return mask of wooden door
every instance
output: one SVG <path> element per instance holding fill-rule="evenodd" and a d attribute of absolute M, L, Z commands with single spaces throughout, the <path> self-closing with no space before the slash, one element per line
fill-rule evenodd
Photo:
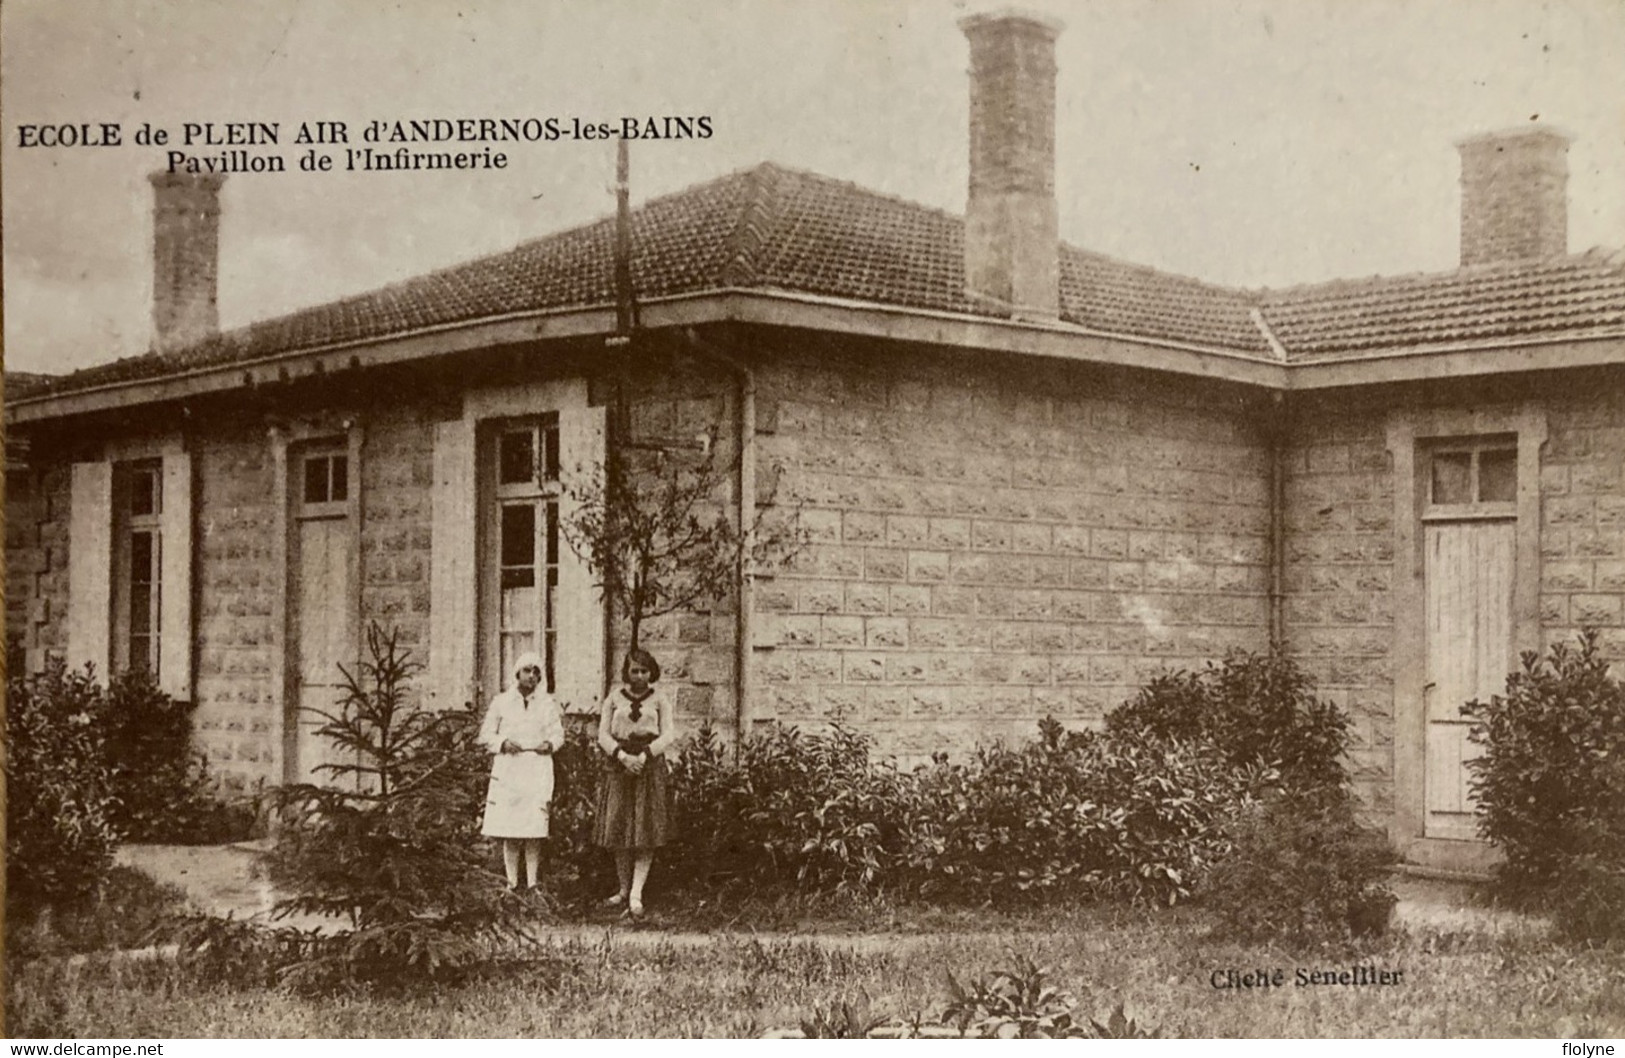
<path fill-rule="evenodd" d="M 286 781 L 353 787 L 356 779 L 321 768 L 323 764 L 354 763 L 353 755 L 337 751 L 331 738 L 318 733 L 331 716 L 338 716 L 346 685 L 341 667 L 357 674 L 355 512 L 350 497 L 348 455 L 342 451 L 318 450 L 299 458 L 290 560 L 293 583 L 290 593 L 289 639 L 292 649 L 288 662 L 289 706 Z"/>
<path fill-rule="evenodd" d="M 327 721 L 312 710 L 318 710 L 336 715 L 344 692 L 340 664 L 354 671 L 354 651 L 349 641 L 348 602 L 351 593 L 348 526 L 343 518 L 301 519 L 298 524 L 296 608 L 295 696 L 297 733 L 293 780 L 334 785 L 333 773 L 318 770 L 319 765 L 340 760 L 330 741 L 316 733 Z"/>
<path fill-rule="evenodd" d="M 1424 690 L 1426 738 L 1425 769 L 1426 837 L 1476 839 L 1475 801 L 1470 792 L 1467 764 L 1481 749 L 1467 738 L 1473 724 L 1460 713 L 1464 703 L 1504 692 L 1506 676 L 1513 663 L 1513 593 L 1517 521 L 1509 518 L 1435 522 L 1425 525 L 1426 636 L 1427 680 Z"/>

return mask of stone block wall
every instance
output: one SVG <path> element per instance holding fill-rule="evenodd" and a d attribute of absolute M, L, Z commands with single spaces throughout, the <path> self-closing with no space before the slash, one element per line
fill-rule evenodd
<path fill-rule="evenodd" d="M 1231 388 L 1111 368 L 744 334 L 740 341 L 757 358 L 758 499 L 776 519 L 796 515 L 809 544 L 790 564 L 757 580 L 751 666 L 753 716 L 810 727 L 841 718 L 875 733 L 884 749 L 913 758 L 998 737 L 1029 738 L 1043 715 L 1090 725 L 1161 669 L 1199 666 L 1232 648 L 1265 649 L 1268 625 L 1269 458 L 1256 399 Z M 1328 696 L 1354 717 L 1353 770 L 1374 815 L 1393 810 L 1395 490 L 1384 430 L 1393 406 L 1474 407 L 1508 397 L 1456 385 L 1298 400 L 1285 467 L 1285 625 L 1289 646 Z M 281 721 L 270 695 L 282 632 L 275 627 L 274 465 L 263 426 L 220 414 L 194 422 L 197 739 L 219 775 L 235 785 L 271 780 Z M 1545 407 L 1549 436 L 1541 461 L 1541 627 L 1547 644 L 1594 624 L 1610 657 L 1625 661 L 1625 378 L 1615 371 L 1586 382 L 1516 387 Z M 434 412 L 407 400 L 367 414 L 361 470 L 360 617 L 399 627 L 407 646 L 427 660 Z M 69 457 L 12 472 L 6 535 L 8 642 L 32 666 L 65 646 Z M 725 367 L 681 359 L 654 361 L 631 381 L 626 439 L 643 451 L 664 446 L 690 459 L 704 434 L 724 467 L 734 462 L 735 381 Z M 734 717 L 735 599 L 650 622 L 643 640 L 662 660 L 685 726 L 730 728 Z M 725 477 L 715 498 L 720 510 L 733 511 L 733 481 Z M 627 642 L 624 623 L 610 639 L 617 661 Z"/>
<path fill-rule="evenodd" d="M 1548 439 L 1542 460 L 1541 493 L 1541 618 L 1543 647 L 1559 641 L 1572 643 L 1582 627 L 1597 627 L 1602 648 L 1619 673 L 1625 673 L 1625 372 L 1598 378 L 1598 385 L 1566 387 L 1547 400 Z"/>
<path fill-rule="evenodd" d="M 434 423 L 418 410 L 408 407 L 368 417 L 361 456 L 362 526 L 360 541 L 361 631 L 364 637 L 367 622 L 376 621 L 384 630 L 396 629 L 401 646 L 411 651 L 415 661 L 427 664 L 430 591 Z M 426 680 L 420 676 L 415 689 L 421 693 Z"/>
<path fill-rule="evenodd" d="M 6 639 L 8 663 L 27 673 L 42 671 L 50 653 L 60 654 L 66 650 L 66 628 L 63 620 L 68 600 L 68 517 L 71 477 L 67 462 L 35 463 L 30 467 L 8 471 L 5 525 L 5 563 Z"/>
<path fill-rule="evenodd" d="M 875 732 L 884 747 L 911 758 L 999 737 L 1029 739 L 1045 714 L 1079 725 L 1093 723 L 1165 667 L 1199 666 L 1232 648 L 1263 649 L 1267 644 L 1267 461 L 1252 411 L 1241 396 L 1218 385 L 1162 380 L 1132 370 L 828 346 L 777 349 L 758 379 L 762 474 L 779 467 L 777 504 L 795 509 L 812 542 L 789 568 L 757 584 L 756 717 L 806 725 L 841 719 Z"/>
<path fill-rule="evenodd" d="M 1283 576 L 1286 645 L 1317 683 L 1320 695 L 1336 704 L 1352 717 L 1351 771 L 1357 791 L 1373 814 L 1386 814 L 1393 808 L 1394 674 L 1390 658 L 1393 640 L 1394 508 L 1392 467 L 1386 447 L 1386 411 L 1340 398 L 1310 399 L 1298 405 L 1286 463 L 1284 499 L 1285 565 Z"/>
<path fill-rule="evenodd" d="M 274 601 L 281 575 L 274 562 L 275 503 L 271 449 L 263 426 L 233 427 L 218 421 L 203 428 L 194 443 L 195 561 L 195 737 L 216 775 L 232 786 L 252 786 L 256 781 L 280 782 L 273 770 L 282 724 L 272 693 L 272 667 L 280 664 L 279 647 L 283 635 L 274 626 Z"/>
<path fill-rule="evenodd" d="M 1468 382 L 1301 399 L 1297 405 L 1286 491 L 1286 630 L 1290 649 L 1314 675 L 1324 695 L 1346 709 L 1354 719 L 1353 771 L 1360 793 L 1377 815 L 1392 811 L 1395 719 L 1395 486 L 1385 427 L 1394 408 L 1443 409 L 1464 413 L 1491 407 L 1511 409 L 1531 400 L 1544 411 L 1548 437 L 1540 458 L 1540 622 L 1543 647 L 1557 641 L 1572 642 L 1583 626 L 1598 627 L 1604 652 L 1615 662 L 1625 662 L 1625 373 L 1614 370 L 1505 385 Z"/>
<path fill-rule="evenodd" d="M 647 475 L 668 474 L 675 467 L 702 465 L 708 456 L 715 468 L 715 488 L 708 516 L 737 517 L 737 385 L 732 372 L 717 363 L 664 349 L 653 352 L 640 370 L 623 380 L 627 417 L 619 427 L 629 464 Z M 737 637 L 737 600 L 730 594 L 708 605 L 651 619 L 640 629 L 640 644 L 657 658 L 662 668 L 661 683 L 669 689 L 676 704 L 678 725 L 687 732 L 708 725 L 729 736 L 736 725 L 735 648 Z M 612 624 L 608 647 L 615 677 L 630 641 L 630 625 L 621 614 Z M 592 399 L 614 405 L 613 387 L 607 386 Z"/>

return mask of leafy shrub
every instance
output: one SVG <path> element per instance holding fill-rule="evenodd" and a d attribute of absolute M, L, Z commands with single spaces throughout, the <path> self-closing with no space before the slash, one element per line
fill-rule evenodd
<path fill-rule="evenodd" d="M 1038 741 L 1019 748 L 983 747 L 969 766 L 942 764 L 920 775 L 921 791 L 916 803 L 925 809 L 911 827 L 910 867 L 924 874 L 920 887 L 987 901 L 1068 895 L 1105 895 L 1169 904 L 1188 897 L 1228 846 L 1227 823 L 1273 775 L 1265 770 L 1231 768 L 1205 744 L 1156 739 L 1140 733 L 1067 732 L 1054 720 L 1045 720 Z"/>
<path fill-rule="evenodd" d="M 1233 769 L 1204 745 L 1069 732 L 1046 720 L 1040 740 L 1020 747 L 985 746 L 970 760 L 902 772 L 888 759 L 875 759 L 868 737 L 839 725 L 822 734 L 777 727 L 758 733 L 736 754 L 708 731 L 687 745 L 677 764 L 674 783 L 685 839 L 662 856 L 664 884 L 698 889 L 741 883 L 756 893 L 897 894 L 984 903 L 1104 896 L 1168 903 L 1187 897 L 1227 846 L 1225 823 L 1272 775 L 1264 769 Z"/>
<path fill-rule="evenodd" d="M 1278 795 L 1246 811 L 1234 830 L 1234 847 L 1209 885 L 1205 898 L 1217 916 L 1219 933 L 1247 943 L 1276 939 L 1307 943 L 1386 933 L 1396 899 L 1386 883 L 1387 869 L 1396 858 L 1384 834 L 1358 822 L 1351 797 L 1319 794 Z"/>
<path fill-rule="evenodd" d="M 1285 938 L 1303 941 L 1385 932 L 1394 900 L 1383 879 L 1394 857 L 1384 835 L 1359 823 L 1343 759 L 1349 744 L 1349 719 L 1336 705 L 1316 698 L 1312 679 L 1286 655 L 1235 653 L 1200 673 L 1178 672 L 1155 677 L 1134 700 L 1106 715 L 1107 732 L 1124 738 L 1135 732 L 1151 740 L 1192 739 L 1212 746 L 1233 769 L 1254 770 L 1242 788 L 1255 793 L 1269 785 L 1277 788 L 1260 803 L 1244 805 L 1226 835 L 1234 842 L 1206 892 L 1223 932 L 1250 940 Z"/>
<path fill-rule="evenodd" d="M 275 791 L 282 821 L 269 861 L 271 880 L 293 895 L 278 903 L 277 914 L 308 913 L 347 920 L 349 927 L 295 968 L 297 983 L 319 990 L 354 981 L 402 984 L 459 976 L 488 955 L 495 944 L 523 935 L 524 900 L 506 892 L 489 868 L 478 830 L 489 769 L 488 757 L 476 743 L 477 718 L 470 708 L 433 712 L 416 708 L 408 701 L 408 684 L 420 667 L 398 643 L 398 637 L 373 625 L 366 636 L 369 656 L 356 675 L 343 670 L 344 697 L 336 713 L 324 713 L 320 734 L 342 750 L 347 763 L 325 765 L 331 785 L 295 784 Z"/>
<path fill-rule="evenodd" d="M 1569 852 L 1563 859 L 1549 896 L 1555 924 L 1562 936 L 1577 942 L 1625 939 L 1625 761 L 1615 759 L 1602 768 L 1598 788 L 1594 790 L 1591 810 L 1575 826 L 1574 840 Z"/>
<path fill-rule="evenodd" d="M 1182 672 L 1160 675 L 1142 688 L 1135 699 L 1106 714 L 1106 730 L 1113 734 L 1139 732 L 1162 740 L 1210 740 L 1233 766 L 1261 764 L 1275 768 L 1285 789 L 1295 791 L 1338 789 L 1347 781 L 1343 758 L 1349 744 L 1348 719 L 1334 704 L 1315 698 L 1313 680 L 1290 658 L 1282 654 L 1259 655 L 1233 651 L 1219 666 L 1209 665 L 1201 674 Z"/>
<path fill-rule="evenodd" d="M 891 870 L 900 844 L 900 805 L 912 781 L 888 760 L 874 760 L 868 737 L 838 724 L 826 734 L 805 734 L 794 728 L 775 726 L 748 739 L 737 756 L 708 729 L 684 748 L 674 776 L 685 837 L 664 868 L 675 884 L 721 884 L 742 880 L 757 889 L 785 888 L 842 893 L 879 890 L 895 880 Z"/>
<path fill-rule="evenodd" d="M 1073 733 L 1046 719 L 1033 743 L 983 746 L 966 762 L 938 761 L 908 773 L 874 752 L 870 738 L 839 724 L 816 734 L 777 725 L 758 731 L 737 749 L 707 730 L 686 742 L 674 761 L 672 786 L 683 838 L 661 854 L 656 884 L 697 891 L 740 886 L 757 895 L 864 897 L 880 894 L 982 903 L 1108 897 L 1169 904 L 1191 897 L 1230 847 L 1230 826 L 1239 811 L 1285 780 L 1270 760 L 1294 770 L 1296 784 L 1342 798 L 1340 752 L 1346 741 L 1346 721 L 1336 709 L 1314 699 L 1308 678 L 1284 659 L 1235 655 L 1219 669 L 1164 677 L 1118 714 L 1108 731 Z M 557 756 L 553 810 L 556 892 L 608 887 L 607 856 L 589 846 L 598 757 L 590 730 L 575 731 Z M 1288 725 L 1291 740 L 1264 730 L 1277 718 Z M 1268 749 L 1262 756 L 1242 747 L 1246 738 Z"/>
<path fill-rule="evenodd" d="M 1609 665 L 1598 653 L 1596 631 L 1582 632 L 1577 649 L 1558 643 L 1544 661 L 1531 651 L 1522 656 L 1522 669 L 1508 676 L 1505 695 L 1467 704 L 1463 712 L 1481 722 L 1470 737 L 1485 748 L 1482 757 L 1469 763 L 1472 789 L 1480 806 L 1479 831 L 1506 855 L 1497 882 L 1508 896 L 1534 897 L 1550 893 L 1561 875 L 1577 872 L 1598 880 L 1625 868 L 1625 856 L 1617 839 L 1618 813 L 1610 810 L 1606 793 L 1616 785 L 1617 762 L 1625 753 L 1625 685 L 1609 676 Z"/>
<path fill-rule="evenodd" d="M 112 821 L 126 841 L 173 844 L 214 844 L 246 839 L 254 834 L 255 812 L 248 800 L 226 801 L 218 796 L 204 756 L 191 745 L 193 703 L 177 701 L 162 692 L 148 673 L 130 672 L 115 677 L 108 688 L 105 718 L 105 744 L 115 792 Z"/>
<path fill-rule="evenodd" d="M 113 820 L 115 791 L 105 748 L 105 697 L 89 669 L 72 673 L 57 659 L 40 675 L 9 680 L 6 716 L 6 873 L 8 906 L 27 916 L 46 906 L 73 904 L 94 894 L 111 864 L 117 835 Z"/>

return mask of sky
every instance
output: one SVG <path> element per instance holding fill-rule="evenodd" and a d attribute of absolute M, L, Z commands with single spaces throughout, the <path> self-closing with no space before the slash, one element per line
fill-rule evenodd
<path fill-rule="evenodd" d="M 290 168 L 301 150 L 287 143 L 300 121 L 483 117 L 619 119 L 623 115 L 710 115 L 712 137 L 633 145 L 633 203 L 769 159 L 960 213 L 966 193 L 967 46 L 956 21 L 1003 4 L 964 0 L 597 0 L 396 0 L 187 0 L 6 0 L 0 8 L 5 369 L 59 372 L 145 351 L 151 339 L 151 172 L 164 163 L 164 149 L 127 142 L 143 121 L 178 135 L 183 122 L 281 121 Z M 1457 263 L 1458 138 L 1539 121 L 1570 133 L 1570 250 L 1625 245 L 1625 0 L 1039 0 L 1022 7 L 1058 18 L 1057 189 L 1062 237 L 1076 246 L 1242 288 L 1449 269 Z M 613 145 L 566 141 L 508 146 L 509 169 L 491 172 L 242 174 L 228 178 L 222 197 L 219 321 L 226 329 L 411 277 L 612 212 Z M 121 122 L 127 143 L 117 148 L 20 147 L 22 124 Z"/>

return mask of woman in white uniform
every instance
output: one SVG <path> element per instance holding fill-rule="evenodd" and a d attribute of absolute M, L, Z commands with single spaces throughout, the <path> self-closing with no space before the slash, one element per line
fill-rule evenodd
<path fill-rule="evenodd" d="M 553 753 L 564 741 L 561 709 L 553 698 L 540 688 L 542 677 L 541 659 L 534 653 L 525 653 L 515 662 L 515 686 L 497 695 L 488 708 L 480 732 L 479 743 L 494 756 L 482 827 L 484 836 L 501 839 L 508 887 L 512 891 L 519 887 L 519 861 L 523 851 L 528 889 L 537 887 L 542 840 L 548 836 L 550 804 L 554 786 Z"/>

